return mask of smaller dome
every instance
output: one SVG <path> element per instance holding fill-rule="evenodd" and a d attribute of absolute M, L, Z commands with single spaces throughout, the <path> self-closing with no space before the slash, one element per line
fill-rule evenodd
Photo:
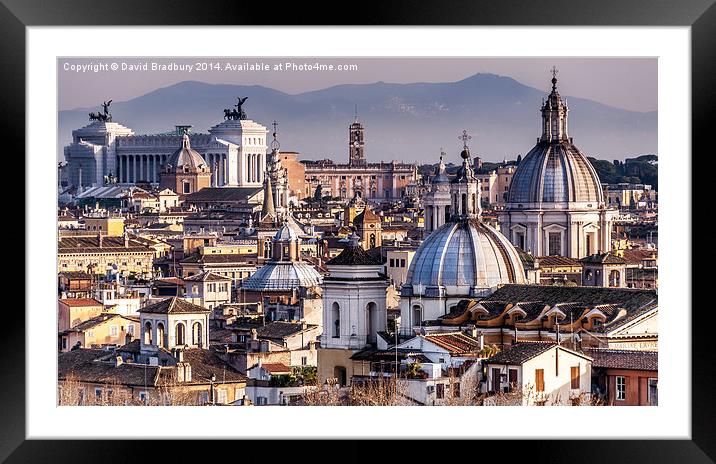
<path fill-rule="evenodd" d="M 260 291 L 292 291 L 298 288 L 311 288 L 322 284 L 322 277 L 314 267 L 307 263 L 301 262 L 271 261 L 260 268 L 252 275 L 242 282 L 241 287 L 247 290 Z"/>
<path fill-rule="evenodd" d="M 298 240 L 301 236 L 305 234 L 304 231 L 297 221 L 290 215 L 286 219 L 283 224 L 279 229 L 274 237 L 274 241 L 291 241 Z"/>
<path fill-rule="evenodd" d="M 284 223 L 279 229 L 274 238 L 275 241 L 291 241 L 298 240 L 299 237 L 295 230 L 288 225 L 288 223 Z"/>
<path fill-rule="evenodd" d="M 164 166 L 165 170 L 178 171 L 183 171 L 188 168 L 190 172 L 202 171 L 209 168 L 201 154 L 191 148 L 189 136 L 184 133 L 182 140 L 182 147 L 173 153 L 167 160 Z"/>

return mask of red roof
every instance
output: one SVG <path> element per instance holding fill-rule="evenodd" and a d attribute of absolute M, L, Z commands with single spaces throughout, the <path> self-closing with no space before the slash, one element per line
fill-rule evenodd
<path fill-rule="evenodd" d="M 64 299 L 57 300 L 67 306 L 74 307 L 102 306 L 104 305 L 99 301 L 93 298 L 68 298 Z"/>
<path fill-rule="evenodd" d="M 291 373 L 291 368 L 282 363 L 263 363 L 261 366 L 268 372 L 272 374 Z"/>
<path fill-rule="evenodd" d="M 480 351 L 479 341 L 462 333 L 435 333 L 431 334 L 425 335 L 425 339 L 447 350 L 452 354 L 459 353 L 468 353 Z"/>

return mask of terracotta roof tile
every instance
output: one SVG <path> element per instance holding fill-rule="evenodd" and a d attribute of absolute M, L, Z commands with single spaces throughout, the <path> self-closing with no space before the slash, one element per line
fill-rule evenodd
<path fill-rule="evenodd" d="M 611 349 L 594 349 L 591 348 L 582 350 L 585 354 L 593 359 L 593 367 L 621 369 L 641 370 L 658 371 L 658 352 L 654 351 L 621 350 Z"/>
<path fill-rule="evenodd" d="M 103 306 L 103 303 L 93 298 L 68 298 L 64 299 L 57 300 L 67 306 L 72 307 L 82 307 L 99 306 Z"/>

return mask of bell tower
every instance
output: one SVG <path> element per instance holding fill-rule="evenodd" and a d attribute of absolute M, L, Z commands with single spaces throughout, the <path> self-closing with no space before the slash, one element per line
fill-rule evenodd
<path fill-rule="evenodd" d="M 364 127 L 358 120 L 357 109 L 357 105 L 354 121 L 349 127 L 349 166 L 362 166 L 366 165 L 364 150 L 365 141 L 364 136 Z"/>

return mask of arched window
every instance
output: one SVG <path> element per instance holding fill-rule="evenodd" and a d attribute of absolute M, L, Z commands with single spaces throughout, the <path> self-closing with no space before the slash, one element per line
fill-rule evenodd
<path fill-rule="evenodd" d="M 165 330 L 164 326 L 161 322 L 157 324 L 157 346 L 166 348 L 165 341 Z"/>
<path fill-rule="evenodd" d="M 192 345 L 194 345 L 200 348 L 202 347 L 202 324 L 199 322 L 195 322 L 192 326 Z"/>
<path fill-rule="evenodd" d="M 467 196 L 464 192 L 461 197 L 462 203 L 462 207 L 461 214 L 467 214 Z"/>
<path fill-rule="evenodd" d="M 421 326 L 422 324 L 422 310 L 421 306 L 417 305 L 414 305 L 413 308 L 412 322 L 413 326 Z"/>
<path fill-rule="evenodd" d="M 610 272 L 609 279 L 609 286 L 612 287 L 620 287 L 620 278 L 621 276 L 619 271 L 617 270 L 613 270 Z"/>
<path fill-rule="evenodd" d="M 369 238 L 370 248 L 375 248 L 376 244 L 376 238 L 375 234 L 370 234 L 370 240 Z"/>
<path fill-rule="evenodd" d="M 370 302 L 366 307 L 366 323 L 367 343 L 376 343 L 376 335 L 378 328 L 377 310 L 377 306 L 375 302 Z"/>
<path fill-rule="evenodd" d="M 143 341 L 144 345 L 152 345 L 152 326 L 151 322 L 147 321 L 144 326 Z"/>
<path fill-rule="evenodd" d="M 175 332 L 175 345 L 184 345 L 185 343 L 185 327 L 183 323 L 179 323 L 176 325 Z"/>
<path fill-rule="evenodd" d="M 332 317 L 334 329 L 333 334 L 333 338 L 340 338 L 340 306 L 336 301 L 332 305 Z"/>

